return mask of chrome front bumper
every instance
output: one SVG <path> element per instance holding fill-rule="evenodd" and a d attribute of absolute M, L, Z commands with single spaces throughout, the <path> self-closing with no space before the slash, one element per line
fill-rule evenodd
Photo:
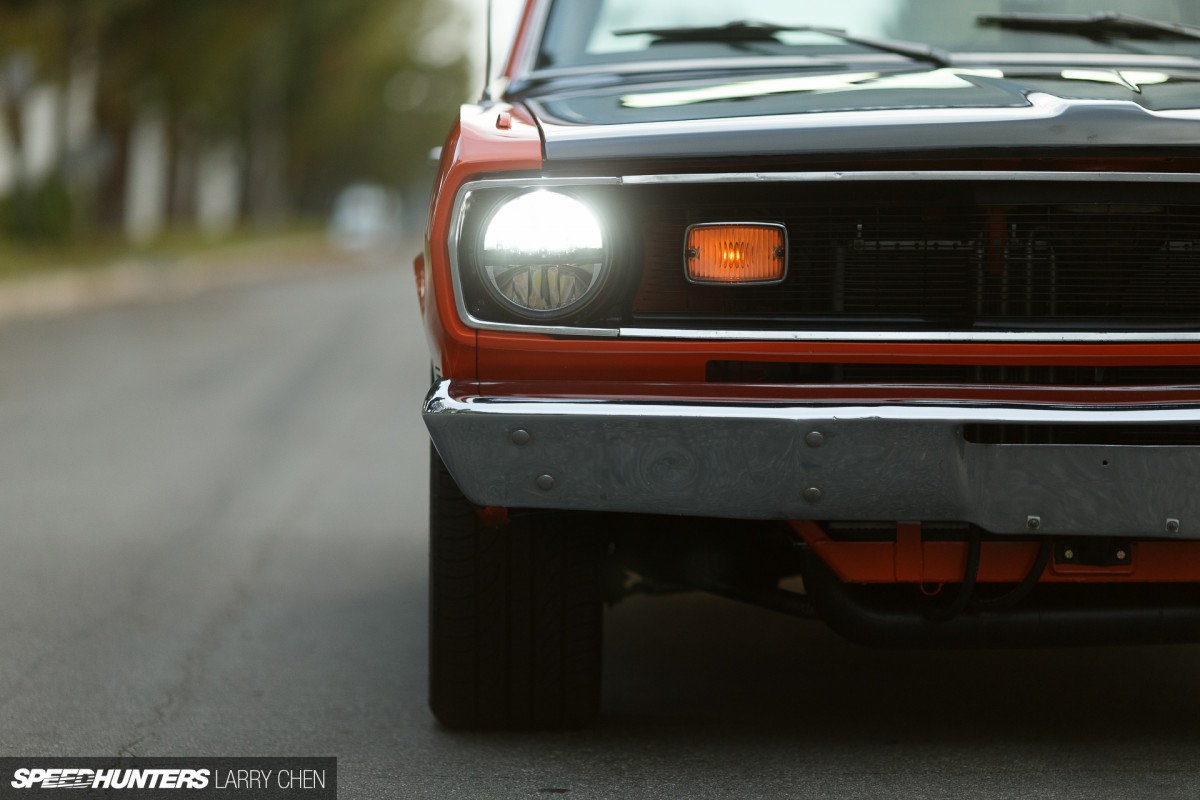
<path fill-rule="evenodd" d="M 1084 425 L 1200 423 L 1200 408 L 1086 409 L 1032 406 L 898 405 L 847 406 L 709 402 L 671 403 L 557 400 L 469 395 L 443 381 L 432 387 L 423 414 L 437 450 L 468 498 L 484 506 L 613 511 L 752 519 L 804 519 L 852 521 L 970 522 L 996 534 L 1041 534 L 1200 539 L 1200 446 L 997 445 L 968 442 L 962 432 L 967 424 L 1061 424 Z"/>

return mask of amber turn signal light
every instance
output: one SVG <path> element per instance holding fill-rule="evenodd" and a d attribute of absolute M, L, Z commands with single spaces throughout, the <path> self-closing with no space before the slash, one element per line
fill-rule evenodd
<path fill-rule="evenodd" d="M 786 230 L 782 225 L 767 223 L 742 224 L 707 224 L 691 226 L 687 231 L 685 257 L 687 278 L 694 283 L 715 284 L 767 284 L 780 282 L 786 277 L 787 255 L 787 241 Z"/>

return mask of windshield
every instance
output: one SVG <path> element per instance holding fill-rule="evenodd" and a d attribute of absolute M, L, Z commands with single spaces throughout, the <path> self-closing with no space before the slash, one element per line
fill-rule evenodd
<path fill-rule="evenodd" d="M 1047 31 L 1014 30 L 975 24 L 979 14 L 1092 14 L 1100 11 L 1125 13 L 1175 23 L 1200 24 L 1199 0 L 833 0 L 553 0 L 538 60 L 538 68 L 570 67 L 644 60 L 675 60 L 785 55 L 798 56 L 858 56 L 872 49 L 815 32 L 781 32 L 768 41 L 674 40 L 646 33 L 629 35 L 627 31 L 720 26 L 743 20 L 795 27 L 808 26 L 839 28 L 853 35 L 924 43 L 945 51 L 964 53 L 1112 53 L 1158 55 L 1200 56 L 1200 42 L 1166 38 L 1150 39 L 1114 34 L 1100 39 L 1067 30 Z"/>

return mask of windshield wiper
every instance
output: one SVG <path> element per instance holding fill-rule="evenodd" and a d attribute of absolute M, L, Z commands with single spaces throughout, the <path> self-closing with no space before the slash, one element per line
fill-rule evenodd
<path fill-rule="evenodd" d="M 976 16 L 976 24 L 981 26 L 1041 32 L 1075 34 L 1097 40 L 1105 40 L 1115 36 L 1156 40 L 1172 38 L 1190 40 L 1200 40 L 1200 28 L 1173 22 L 1156 20 L 1115 11 L 1102 11 L 1089 14 L 1058 14 L 1024 13 L 982 14 Z"/>
<path fill-rule="evenodd" d="M 919 43 L 852 35 L 843 29 L 814 26 L 782 26 L 764 22 L 743 20 L 731 22 L 722 26 L 677 27 L 613 31 L 615 36 L 648 35 L 659 41 L 677 43 L 695 43 L 715 42 L 724 43 L 779 42 L 778 33 L 809 32 L 816 33 L 870 49 L 904 56 L 914 60 L 930 63 L 940 67 L 951 66 L 951 55 L 937 48 Z"/>

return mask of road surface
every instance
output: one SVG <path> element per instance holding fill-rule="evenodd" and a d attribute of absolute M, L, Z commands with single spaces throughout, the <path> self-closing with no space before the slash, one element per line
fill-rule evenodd
<path fill-rule="evenodd" d="M 343 798 L 751 798 L 993 798 L 1200 797 L 1200 648 L 974 653 L 883 653 L 848 645 L 821 627 L 699 595 L 627 602 L 608 613 L 604 718 L 590 730 L 565 734 L 452 734 L 439 729 L 426 711 L 426 443 L 417 412 L 427 378 L 427 359 L 406 269 L 336 271 L 150 305 L 129 305 L 0 326 L 0 755 L 337 755 Z"/>

